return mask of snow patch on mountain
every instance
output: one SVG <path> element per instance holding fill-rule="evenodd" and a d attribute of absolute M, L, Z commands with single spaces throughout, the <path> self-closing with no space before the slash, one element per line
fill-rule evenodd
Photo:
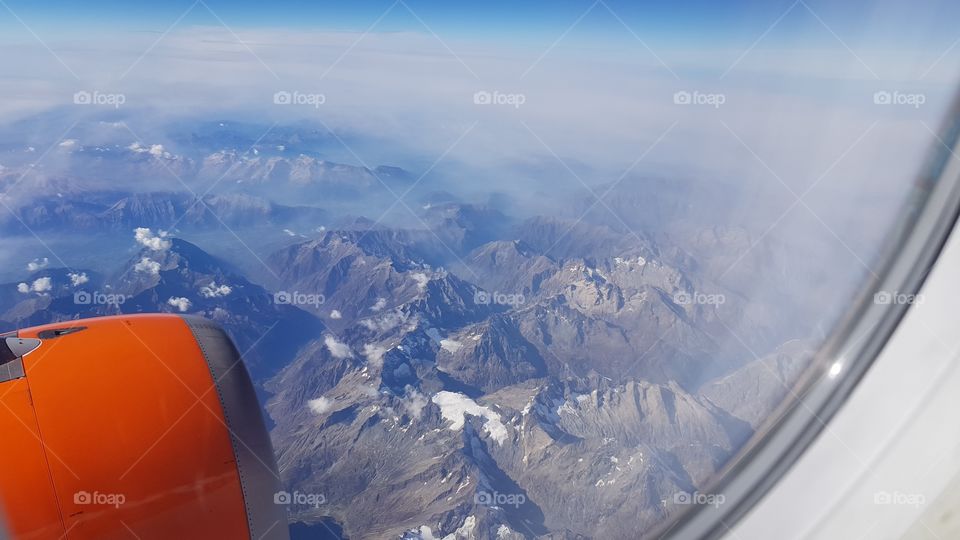
<path fill-rule="evenodd" d="M 476 527 L 477 521 L 474 516 L 468 516 L 464 521 L 463 525 L 452 533 L 441 538 L 434 535 L 431 527 L 425 525 L 410 531 L 402 537 L 406 540 L 453 540 L 474 538 L 474 531 Z"/>
<path fill-rule="evenodd" d="M 441 339 L 440 344 L 441 348 L 446 351 L 451 353 L 455 353 L 462 349 L 463 345 L 462 343 L 456 340 L 450 339 Z"/>
<path fill-rule="evenodd" d="M 480 417 L 486 420 L 482 428 L 501 446 L 509 436 L 505 426 L 502 422 L 500 415 L 488 407 L 482 406 L 462 393 L 442 391 L 433 396 L 432 401 L 440 407 L 443 418 L 448 421 L 452 422 L 448 429 L 459 431 L 463 429 L 467 415 Z"/>

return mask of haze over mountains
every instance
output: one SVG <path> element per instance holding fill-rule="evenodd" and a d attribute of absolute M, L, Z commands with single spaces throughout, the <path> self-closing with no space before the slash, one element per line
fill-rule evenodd
<path fill-rule="evenodd" d="M 312 503 L 288 505 L 293 539 L 634 539 L 682 511 L 777 408 L 859 289 L 882 269 L 876 262 L 890 225 L 926 178 L 915 181 L 939 127 L 956 95 L 956 32 L 944 8 L 882 3 L 854 9 L 840 2 L 656 4 L 607 0 L 595 3 L 305 2 L 158 2 L 136 5 L 96 2 L 56 9 L 39 2 L 4 2 L 1 39 L 11 51 L 0 63 L 0 331 L 61 319 L 153 311 L 196 314 L 221 322 L 245 355 L 270 427 L 286 491 Z"/>
<path fill-rule="evenodd" d="M 500 193 L 473 200 L 451 194 L 444 183 L 395 167 L 340 164 L 303 152 L 238 148 L 227 130 L 219 150 L 198 146 L 196 156 L 151 146 L 93 147 L 77 142 L 56 169 L 7 168 L 1 181 L 10 210 L 0 221 L 6 242 L 44 238 L 54 254 L 22 254 L 8 282 L 0 286 L 0 330 L 87 316 L 155 311 L 199 314 L 222 323 L 238 343 L 263 398 L 286 490 L 324 496 L 322 505 L 289 507 L 298 534 L 326 538 L 628 538 L 687 507 L 680 494 L 701 490 L 785 396 L 817 341 L 817 324 L 829 325 L 832 315 L 816 294 L 795 295 L 808 279 L 802 255 L 770 242 L 754 246 L 756 232 L 735 223 L 707 223 L 705 215 L 687 216 L 685 208 L 713 195 L 680 186 L 642 196 L 649 182 L 628 183 L 616 189 L 616 215 L 582 211 L 582 193 L 556 205 L 577 210 L 537 215 Z M 404 220 L 357 211 L 369 191 L 390 199 L 386 186 L 411 195 L 400 204 Z M 836 275 L 819 285 L 839 290 L 849 276 Z M 130 175 L 143 178 L 142 189 L 131 189 Z M 206 128 L 197 128 L 196 141 L 210 141 Z M 777 268 L 779 273 L 755 275 L 760 266 Z M 103 256 L 82 258 L 99 245 Z"/>

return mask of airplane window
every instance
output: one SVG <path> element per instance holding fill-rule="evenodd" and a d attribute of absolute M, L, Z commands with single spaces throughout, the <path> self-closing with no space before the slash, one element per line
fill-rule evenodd
<path fill-rule="evenodd" d="M 166 354 L 212 361 L 199 332 L 222 327 L 243 361 L 200 372 L 207 387 L 154 385 L 141 396 L 161 408 L 148 433 L 117 417 L 116 437 L 143 442 L 142 459 L 162 459 L 168 435 L 184 425 L 198 431 L 184 436 L 276 476 L 276 485 L 239 475 L 238 486 L 258 485 L 287 521 L 261 530 L 270 538 L 457 539 L 717 537 L 765 493 L 836 411 L 906 310 L 924 301 L 918 290 L 956 214 L 951 165 L 958 134 L 955 95 L 960 54 L 955 26 L 960 6 L 947 2 L 831 2 L 815 0 L 651 3 L 614 0 L 467 4 L 408 0 L 345 3 L 174 1 L 139 8 L 97 1 L 45 10 L 29 1 L 0 0 L 0 147 L 0 331 L 24 330 L 46 342 L 24 366 L 25 379 L 51 376 L 44 363 L 62 347 L 106 347 L 117 356 L 101 361 L 168 365 Z M 116 515 L 117 533 L 147 538 L 157 534 L 146 500 L 61 516 L 57 531 L 92 531 Z M 226 411 L 220 446 L 192 413 L 243 401 L 246 390 L 258 401 L 239 416 L 265 420 L 277 470 L 262 447 L 249 448 Z M 190 330 L 148 336 L 146 319 L 123 318 L 114 341 L 88 318 L 152 314 L 183 316 Z M 0 426 L 19 427 L 22 408 L 0 396 Z M 114 478 L 136 478 L 140 459 L 130 459 Z M 69 473 L 70 458 L 46 457 Z M 181 366 L 155 374 L 179 379 Z M 95 501 L 99 486 L 78 486 Z M 250 377 L 228 377 L 236 366 Z"/>

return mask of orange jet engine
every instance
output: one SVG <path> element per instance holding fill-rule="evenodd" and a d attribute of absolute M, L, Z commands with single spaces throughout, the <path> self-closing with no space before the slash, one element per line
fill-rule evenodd
<path fill-rule="evenodd" d="M 0 475 L 0 503 L 5 511 L 0 518 L 0 538 L 29 539 L 288 539 L 285 508 L 273 502 L 279 486 L 276 463 L 251 380 L 233 343 L 219 326 L 201 318 L 171 315 L 127 315 L 62 322 L 0 335 L 0 453 L 4 470 Z"/>

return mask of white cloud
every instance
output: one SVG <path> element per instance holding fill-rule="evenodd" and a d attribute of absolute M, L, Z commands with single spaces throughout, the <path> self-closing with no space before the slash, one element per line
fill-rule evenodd
<path fill-rule="evenodd" d="M 308 407 L 314 414 L 321 415 L 329 411 L 334 406 L 334 401 L 328 398 L 322 396 L 318 398 L 309 400 L 307 403 Z"/>
<path fill-rule="evenodd" d="M 60 148 L 71 149 L 78 145 L 78 139 L 66 139 L 61 142 L 58 145 Z"/>
<path fill-rule="evenodd" d="M 128 149 L 136 153 L 148 153 L 155 157 L 163 157 L 169 159 L 173 157 L 170 153 L 166 151 L 163 145 L 159 144 L 155 144 L 148 146 L 143 145 L 137 142 L 136 142 L 127 147 Z"/>
<path fill-rule="evenodd" d="M 232 288 L 225 284 L 217 285 L 216 282 L 212 282 L 208 285 L 200 287 L 200 294 L 206 298 L 215 298 L 224 297 L 228 295 L 232 292 Z"/>
<path fill-rule="evenodd" d="M 161 230 L 156 235 L 149 228 L 139 227 L 134 230 L 135 234 L 135 240 L 143 246 L 155 251 L 163 251 L 169 249 L 173 243 L 168 239 L 166 239 L 167 233 Z"/>
<path fill-rule="evenodd" d="M 363 354 L 370 363 L 378 366 L 382 365 L 384 355 L 387 351 L 384 347 L 371 344 L 364 344 Z"/>
<path fill-rule="evenodd" d="M 376 319 L 362 319 L 359 324 L 372 331 L 376 331 L 385 332 L 397 327 L 404 323 L 408 320 L 408 315 L 398 310 L 394 310 L 384 314 Z"/>
<path fill-rule="evenodd" d="M 329 335 L 325 337 L 324 342 L 330 353 L 335 358 L 341 359 L 348 358 L 352 358 L 353 354 L 348 345 L 338 341 L 332 336 Z"/>
<path fill-rule="evenodd" d="M 337 320 L 342 318 L 342 313 L 338 310 L 332 310 L 329 315 L 331 319 L 333 319 Z"/>
<path fill-rule="evenodd" d="M 448 421 L 452 422 L 448 429 L 458 431 L 463 429 L 467 415 L 480 417 L 486 420 L 482 428 L 496 441 L 502 445 L 508 436 L 507 429 L 501 421 L 500 415 L 488 407 L 482 406 L 463 394 L 455 392 L 441 391 L 433 396 L 432 401 L 440 407 L 443 418 Z"/>
<path fill-rule="evenodd" d="M 479 89 L 476 79 L 452 56 L 440 54 L 429 36 L 411 32 L 373 32 L 363 35 L 341 31 L 326 32 L 246 28 L 239 32 L 245 43 L 271 43 L 271 47 L 257 52 L 293 88 L 312 88 L 311 71 L 303 66 L 333 63 L 341 51 L 363 37 L 349 63 L 338 68 L 338 77 L 324 82 L 324 89 L 342 105 L 329 113 L 331 123 L 384 132 L 383 137 L 405 144 L 442 150 L 449 145 L 450 131 L 463 131 L 462 115 L 478 113 L 468 98 Z M 618 135 L 634 131 L 639 118 L 659 116 L 651 105 L 676 90 L 676 80 L 652 57 L 629 57 L 626 49 L 596 49 L 604 63 L 582 54 L 563 56 L 562 50 L 551 53 L 552 62 L 541 62 L 522 83 L 529 100 L 523 111 L 525 120 L 538 133 L 549 133 L 548 143 L 562 156 L 577 142 L 588 152 L 606 157 L 631 145 L 601 144 L 615 139 L 596 136 L 611 132 Z M 256 108 L 265 90 L 276 91 L 274 79 L 255 76 L 263 70 L 257 57 L 233 54 L 221 44 L 238 40 L 223 28 L 207 27 L 175 28 L 150 55 L 153 69 L 139 74 L 130 92 L 157 108 L 171 102 L 184 107 L 184 111 L 241 107 Z M 868 77 L 856 58 L 831 51 L 796 50 L 788 55 L 777 49 L 753 52 L 737 65 L 737 73 L 757 73 L 789 80 L 861 80 Z M 519 47 L 509 51 L 484 41 L 463 38 L 450 44 L 484 79 L 487 89 L 515 90 L 516 75 L 536 62 L 538 52 Z M 935 47 L 933 53 L 903 44 L 898 54 L 855 47 L 871 66 L 881 65 L 887 80 L 915 81 L 943 49 Z M 716 47 L 706 50 L 667 47 L 656 51 L 674 69 L 707 74 L 728 68 L 739 51 Z M 478 142 L 490 145 L 516 146 L 516 154 L 529 156 L 540 149 L 527 133 L 512 135 L 500 129 L 488 132 L 481 128 L 476 131 Z M 49 107 L 60 94 L 56 85 L 44 85 L 29 99 L 11 99 L 2 109 Z M 16 73 L 21 63 L 35 64 L 51 71 L 59 67 L 39 60 L 49 53 L 38 45 L 22 47 L 23 52 L 4 62 L 4 67 Z M 92 43 L 119 43 L 124 50 L 144 50 L 152 45 L 151 39 L 140 36 L 91 36 Z M 952 74 L 945 64 L 930 73 L 931 83 L 952 85 Z M 79 56 L 70 64 L 91 70 L 101 58 Z M 382 100 L 381 81 L 389 80 L 396 99 Z M 516 116 L 485 115 L 485 122 L 511 122 Z M 228 94 L 222 88 L 244 74 L 250 84 L 234 85 Z M 412 114 L 398 116 L 395 103 L 404 103 Z M 301 114 L 296 110 L 274 107 L 276 114 Z M 479 156 L 497 156 L 497 152 L 473 151 Z M 136 144 L 135 152 L 149 152 L 153 149 Z M 435 122 L 435 129 L 422 129 L 425 121 Z M 590 103 L 592 107 L 570 107 L 569 103 Z M 640 68 L 625 74 L 623 64 Z M 190 93 L 176 91 L 190 83 Z M 886 25 L 864 29 L 871 34 Z M 699 80 L 681 71 L 684 79 Z M 650 129 L 651 139 L 661 131 Z M 582 74 L 571 80 L 569 72 Z M 8 84 L 24 84 L 19 78 Z"/>
<path fill-rule="evenodd" d="M 417 284 L 418 287 L 421 292 L 425 290 L 428 283 L 429 283 L 430 279 L 425 273 L 418 273 L 420 272 L 411 274 L 411 276 Z"/>
<path fill-rule="evenodd" d="M 381 310 L 386 306 L 387 302 L 385 298 L 378 298 L 376 302 L 373 306 L 370 307 L 371 311 L 377 312 Z"/>
<path fill-rule="evenodd" d="M 49 258 L 45 257 L 41 259 L 35 259 L 27 264 L 27 271 L 33 272 L 45 268 L 49 265 Z"/>
<path fill-rule="evenodd" d="M 188 298 L 182 297 L 172 297 L 167 300 L 167 304 L 178 309 L 181 312 L 185 312 L 191 307 L 192 303 Z"/>
<path fill-rule="evenodd" d="M 52 279 L 49 277 L 42 277 L 34 281 L 31 286 L 31 290 L 38 293 L 44 293 L 50 291 L 52 288 Z"/>
<path fill-rule="evenodd" d="M 17 284 L 17 292 L 24 294 L 30 293 L 31 291 L 40 294 L 44 294 L 52 290 L 52 279 L 49 277 L 42 277 L 35 280 L 30 284 L 23 282 Z"/>
<path fill-rule="evenodd" d="M 869 97 L 881 88 L 852 56 L 799 48 L 787 54 L 775 47 L 747 55 L 721 90 L 729 94 L 722 116 L 744 120 L 730 130 L 710 109 L 674 106 L 669 98 L 680 89 L 712 91 L 711 75 L 728 68 L 739 51 L 682 47 L 657 51 L 685 79 L 681 85 L 652 58 L 629 58 L 628 51 L 598 46 L 595 54 L 552 52 L 551 61 L 538 64 L 518 89 L 515 75 L 536 62 L 539 51 L 505 47 L 492 51 L 489 43 L 465 39 L 451 44 L 485 80 L 482 86 L 428 37 L 408 32 L 371 32 L 323 90 L 339 103 L 325 110 L 324 124 L 389 142 L 390 154 L 410 156 L 411 162 L 444 152 L 481 113 L 484 121 L 470 133 L 471 144 L 456 146 L 448 157 L 480 178 L 500 178 L 491 188 L 523 193 L 541 193 L 538 185 L 514 181 L 528 170 L 543 169 L 533 176 L 553 177 L 551 152 L 597 175 L 586 182 L 620 174 L 635 161 L 637 148 L 657 147 L 654 155 L 636 170 L 640 174 L 738 179 L 756 176 L 779 191 L 780 184 L 767 182 L 770 170 L 787 171 L 791 188 L 832 168 L 838 152 L 864 139 L 834 173 L 844 182 L 825 182 L 813 195 L 840 208 L 839 220 L 831 219 L 836 211 L 819 213 L 824 222 L 841 223 L 849 215 L 850 196 L 835 196 L 841 185 L 858 194 L 867 186 L 880 199 L 915 167 L 914 151 L 925 154 L 927 141 L 902 125 L 917 125 L 921 116 L 931 124 L 945 106 L 933 93 L 920 111 L 874 106 Z M 299 107 L 276 107 L 265 97 L 277 89 L 273 79 L 248 76 L 262 72 L 259 58 L 235 54 L 222 45 L 237 40 L 222 28 L 194 27 L 174 29 L 151 54 L 151 70 L 141 71 L 131 91 L 147 109 L 220 116 L 240 109 L 269 123 L 303 115 Z M 359 37 L 349 32 L 314 32 L 244 28 L 243 41 L 272 44 L 261 52 L 290 89 L 312 89 L 310 65 L 330 63 Z M 39 82 L 27 92 L 21 87 L 27 79 L 43 82 L 42 70 L 60 68 L 44 60 L 48 52 L 36 44 L 2 60 L 8 80 L 0 84 L 13 98 L 0 102 L 0 113 L 12 117 L 40 112 L 61 102 L 65 88 Z M 856 49 L 886 80 L 917 83 L 921 73 L 939 54 L 920 44 L 898 47 L 898 53 Z M 517 111 L 473 106 L 469 97 L 481 89 L 520 90 L 530 98 L 522 111 L 524 121 L 539 138 L 516 128 Z M 736 214 L 781 213 L 778 205 L 761 197 L 743 202 L 719 200 L 708 206 Z M 949 63 L 944 61 L 918 90 L 953 86 Z M 153 43 L 150 36 L 126 36 L 114 50 L 144 50 Z M 80 54 L 69 62 L 79 73 L 104 59 Z M 383 100 L 382 80 L 391 80 L 391 99 Z M 763 227 L 778 216 L 755 216 Z M 864 138 L 864 128 L 877 120 L 881 122 Z M 93 38 L 99 44 L 116 38 L 106 35 Z M 759 167 L 750 154 L 762 156 L 765 167 Z M 149 152 L 154 149 L 136 145 L 135 152 Z M 522 163 L 521 172 L 511 171 L 512 163 Z M 239 77 L 253 84 L 233 85 Z M 398 114 L 397 103 L 402 103 L 405 114 Z M 189 85 L 190 93 L 175 91 Z"/>
<path fill-rule="evenodd" d="M 408 386 L 406 395 L 402 402 L 402 405 L 404 409 L 411 418 L 420 418 L 423 410 L 428 403 L 427 397 L 412 387 Z"/>
<path fill-rule="evenodd" d="M 150 259 L 149 257 L 143 257 L 139 262 L 134 265 L 134 270 L 137 272 L 147 273 L 153 275 L 158 275 L 161 267 L 159 263 Z"/>
<path fill-rule="evenodd" d="M 68 277 L 69 277 L 71 281 L 71 285 L 75 287 L 87 283 L 89 279 L 86 273 L 68 273 Z"/>

